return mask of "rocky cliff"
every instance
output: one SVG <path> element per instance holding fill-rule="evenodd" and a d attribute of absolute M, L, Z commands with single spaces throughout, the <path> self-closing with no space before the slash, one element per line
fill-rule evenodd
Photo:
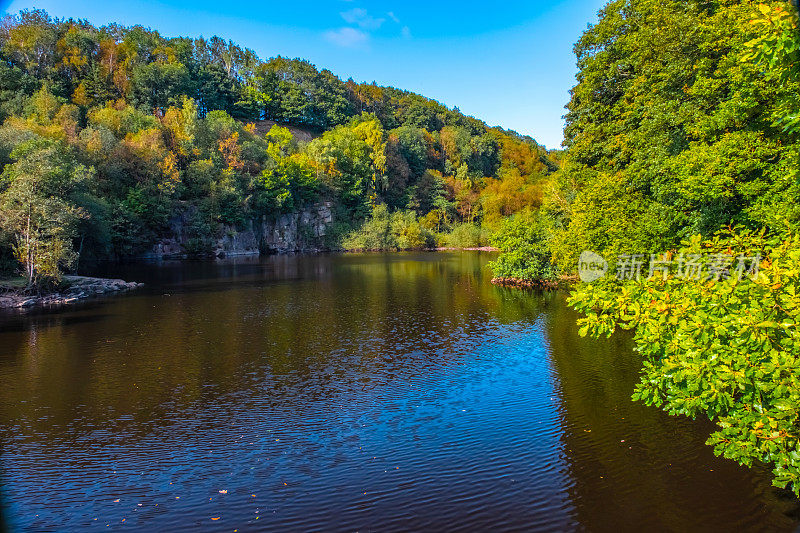
<path fill-rule="evenodd" d="M 150 259 L 167 259 L 184 258 L 193 255 L 210 255 L 221 257 L 256 255 L 264 253 L 313 252 L 325 249 L 325 237 L 334 217 L 330 202 L 326 202 L 308 207 L 298 212 L 281 215 L 275 218 L 264 217 L 259 221 L 251 221 L 243 228 L 238 229 L 223 225 L 218 228 L 215 236 L 209 241 L 198 243 L 197 239 L 188 231 L 190 214 L 185 213 L 172 219 L 170 223 L 170 234 L 156 243 L 143 257 Z"/>

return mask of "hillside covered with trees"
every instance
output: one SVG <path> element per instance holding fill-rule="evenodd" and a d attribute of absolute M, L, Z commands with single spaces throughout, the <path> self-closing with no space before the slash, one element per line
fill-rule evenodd
<path fill-rule="evenodd" d="M 111 25 L 99 28 L 80 20 L 54 20 L 44 11 L 26 11 L 4 18 L 0 33 L 0 158 L 4 167 L 0 185 L 0 248 L 7 271 L 23 263 L 31 280 L 51 278 L 74 266 L 78 259 L 135 257 L 168 231 L 172 217 L 188 218 L 192 252 L 203 256 L 215 235 L 241 227 L 247 222 L 294 211 L 321 200 L 334 203 L 336 225 L 327 245 L 392 249 L 429 247 L 438 244 L 485 244 L 481 224 L 493 227 L 510 214 L 539 206 L 560 158 L 528 137 L 493 127 L 423 96 L 388 87 L 346 81 L 303 60 L 278 57 L 263 61 L 252 51 L 220 38 L 167 38 L 148 28 Z M 377 222 L 360 228 L 375 210 Z M 305 134 L 300 139 L 283 125 Z M 388 228 L 375 234 L 369 227 Z"/>
<path fill-rule="evenodd" d="M 797 10 L 790 2 L 777 0 L 760 3 L 743 0 L 613 0 L 601 11 L 599 22 L 584 33 L 575 47 L 580 73 L 568 107 L 564 162 L 538 213 L 514 216 L 501 230 L 503 253 L 494 265 L 496 275 L 527 280 L 545 279 L 576 271 L 582 251 L 598 252 L 608 261 L 606 277 L 577 286 L 569 303 L 585 316 L 580 321 L 582 335 L 609 336 L 620 329 L 633 331 L 636 348 L 645 364 L 634 398 L 676 414 L 707 417 L 718 425 L 708 441 L 716 453 L 745 465 L 770 464 L 776 485 L 800 493 L 800 338 L 798 333 L 800 266 L 800 99 L 800 35 Z"/>

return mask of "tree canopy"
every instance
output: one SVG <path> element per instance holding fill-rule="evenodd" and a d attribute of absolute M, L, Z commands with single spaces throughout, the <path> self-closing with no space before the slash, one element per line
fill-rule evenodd
<path fill-rule="evenodd" d="M 0 33 L 0 157 L 8 169 L 0 193 L 9 195 L 23 181 L 16 169 L 25 163 L 11 154 L 28 141 L 56 143 L 69 156 L 75 174 L 85 175 L 84 192 L 75 202 L 82 219 L 64 238 L 62 267 L 69 267 L 72 248 L 86 257 L 125 257 L 138 254 L 170 231 L 171 221 L 180 217 L 199 254 L 208 249 L 215 235 L 324 200 L 332 203 L 343 228 L 356 229 L 383 204 L 391 211 L 410 212 L 441 232 L 465 222 L 497 224 L 503 216 L 538 204 L 540 192 L 558 165 L 557 156 L 530 138 L 496 128 L 422 96 L 393 88 L 345 80 L 304 60 L 275 57 L 263 61 L 253 51 L 221 38 L 169 38 L 143 26 L 94 26 L 83 20 L 54 19 L 42 10 L 28 10 L 4 18 Z M 10 221 L 3 225 L 0 246 L 9 249 L 21 238 L 16 225 Z"/>

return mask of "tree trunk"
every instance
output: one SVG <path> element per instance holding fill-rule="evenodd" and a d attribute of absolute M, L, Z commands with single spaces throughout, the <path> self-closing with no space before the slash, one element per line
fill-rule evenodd
<path fill-rule="evenodd" d="M 28 279 L 28 285 L 31 285 L 33 281 L 33 258 L 30 234 L 31 228 L 31 216 L 32 206 L 29 204 L 27 219 L 27 224 L 25 237 L 26 247 L 26 275 Z"/>

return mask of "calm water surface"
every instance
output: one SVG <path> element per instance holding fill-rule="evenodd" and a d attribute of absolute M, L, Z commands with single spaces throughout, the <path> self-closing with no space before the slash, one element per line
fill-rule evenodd
<path fill-rule="evenodd" d="M 798 526 L 798 501 L 771 487 L 768 468 L 745 469 L 716 457 L 705 444 L 711 425 L 669 416 L 629 400 L 640 364 L 627 338 L 596 341 L 578 338 L 574 314 L 566 307 L 563 294 L 537 294 L 499 289 L 489 284 L 488 255 L 477 253 L 270 257 L 262 259 L 118 267 L 108 274 L 148 283 L 143 291 L 54 313 L 0 316 L 0 472 L 5 520 L 12 531 L 156 530 L 259 531 L 533 530 L 566 531 L 792 531 Z"/>

